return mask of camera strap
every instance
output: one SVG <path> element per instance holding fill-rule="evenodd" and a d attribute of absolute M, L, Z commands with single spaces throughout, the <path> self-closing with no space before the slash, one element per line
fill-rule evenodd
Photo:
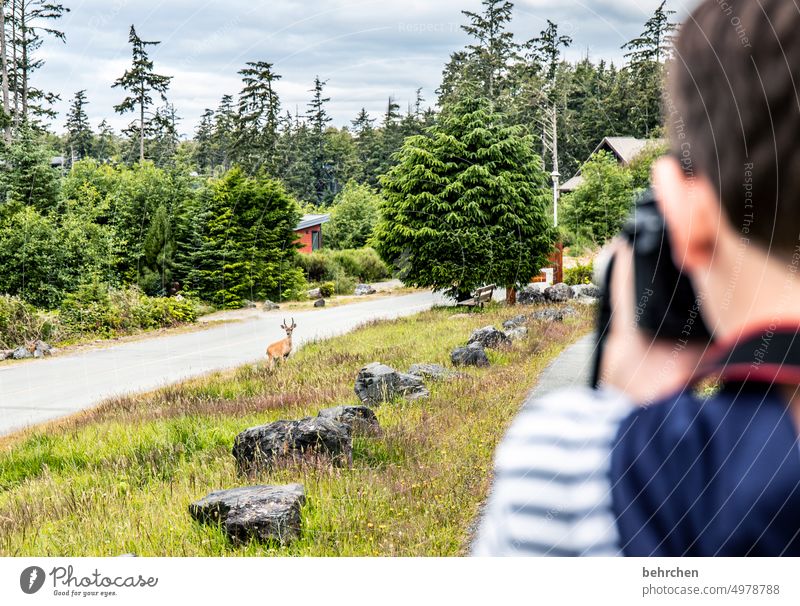
<path fill-rule="evenodd" d="M 800 385 L 800 324 L 787 324 L 779 325 L 775 324 L 750 330 L 739 335 L 733 342 L 719 343 L 708 353 L 692 380 L 693 384 L 710 377 L 716 377 L 725 382 L 740 383 L 751 382 L 781 385 Z"/>

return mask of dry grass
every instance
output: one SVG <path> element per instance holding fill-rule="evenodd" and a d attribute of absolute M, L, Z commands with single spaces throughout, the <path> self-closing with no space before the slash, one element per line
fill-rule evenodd
<path fill-rule="evenodd" d="M 303 510 L 303 536 L 291 546 L 229 542 L 219 528 L 199 525 L 188 516 L 187 505 L 213 490 L 249 483 L 237 473 L 230 451 L 235 435 L 247 427 L 280 419 L 315 415 L 320 408 L 357 402 L 351 386 L 360 366 L 378 360 L 405 371 L 412 362 L 449 363 L 449 350 L 465 341 L 473 328 L 500 322 L 522 311 L 499 306 L 452 320 L 453 310 L 439 309 L 395 321 L 369 324 L 350 334 L 306 346 L 272 374 L 261 363 L 201 378 L 145 395 L 116 399 L 62 422 L 15 436 L 0 447 L 0 555 L 114 555 L 124 553 L 158 556 L 239 555 L 456 555 L 464 552 L 471 523 L 488 490 L 493 450 L 540 371 L 563 347 L 590 329 L 590 309 L 562 324 L 530 324 L 530 336 L 507 351 L 489 353 L 493 364 L 489 369 L 470 369 L 464 379 L 432 385 L 430 399 L 384 404 L 375 411 L 385 431 L 380 438 L 355 438 L 353 468 L 339 469 L 326 464 L 281 466 L 254 478 L 257 483 L 303 482 L 309 500 Z"/>

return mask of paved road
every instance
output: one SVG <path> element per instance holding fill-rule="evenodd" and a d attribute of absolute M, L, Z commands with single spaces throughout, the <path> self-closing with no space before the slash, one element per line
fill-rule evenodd
<path fill-rule="evenodd" d="M 202 374 L 264 359 L 267 344 L 286 335 L 279 328 L 284 311 L 257 314 L 255 318 L 194 332 L 153 338 L 15 365 L 0 366 L 0 436 L 34 424 L 68 415 L 93 406 L 110 397 L 135 392 L 141 392 Z M 369 320 L 397 318 L 424 311 L 436 303 L 445 303 L 442 298 L 428 291 L 309 311 L 293 312 L 297 327 L 294 333 L 294 345 L 344 333 Z"/>

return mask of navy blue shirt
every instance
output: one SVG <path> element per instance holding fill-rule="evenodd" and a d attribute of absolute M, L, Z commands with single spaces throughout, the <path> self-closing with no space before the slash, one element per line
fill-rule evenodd
<path fill-rule="evenodd" d="M 784 398 L 779 389 L 764 381 L 728 382 L 716 395 L 703 400 L 687 391 L 657 404 L 636 410 L 622 422 L 615 442 L 611 464 L 612 503 L 620 535 L 622 552 L 629 556 L 800 556 L 800 450 L 797 433 Z"/>

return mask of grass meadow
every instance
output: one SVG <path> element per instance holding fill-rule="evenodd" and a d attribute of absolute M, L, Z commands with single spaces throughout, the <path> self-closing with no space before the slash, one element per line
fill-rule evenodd
<path fill-rule="evenodd" d="M 116 399 L 66 420 L 0 440 L 0 556 L 110 556 L 131 553 L 143 556 L 249 556 L 272 555 L 333 556 L 452 556 L 466 553 L 477 513 L 490 488 L 493 451 L 541 370 L 567 345 L 590 330 L 592 309 L 579 309 L 579 315 L 559 323 L 529 323 L 529 335 L 506 351 L 490 351 L 491 368 L 466 370 L 466 378 L 443 383 L 429 383 L 431 397 L 413 402 L 398 400 L 375 409 L 385 433 L 379 438 L 354 438 L 353 467 L 345 470 L 320 463 L 279 467 L 250 479 L 238 475 L 230 452 L 235 435 L 249 426 L 317 414 L 319 408 L 357 403 L 352 384 L 361 365 L 378 360 L 404 371 L 414 362 L 449 363 L 449 350 L 466 341 L 474 328 L 501 322 L 527 309 L 492 305 L 480 313 L 463 314 L 451 309 L 436 309 L 407 318 L 367 324 L 352 333 L 305 346 L 271 374 L 262 363 L 199 378 L 150 393 Z M 187 506 L 211 491 L 253 483 L 266 484 L 291 482 L 304 483 L 308 500 L 302 511 L 302 538 L 289 545 L 230 542 L 219 527 L 199 525 L 189 517 Z"/>

